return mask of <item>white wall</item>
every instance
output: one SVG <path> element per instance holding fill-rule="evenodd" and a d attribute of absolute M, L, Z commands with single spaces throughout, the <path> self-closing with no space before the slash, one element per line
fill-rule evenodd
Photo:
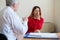
<path fill-rule="evenodd" d="M 5 0 L 0 0 L 0 10 L 2 10 L 5 6 Z"/>
<path fill-rule="evenodd" d="M 57 32 L 60 32 L 60 0 L 55 0 L 55 22 L 57 30 Z"/>
<path fill-rule="evenodd" d="M 31 12 L 33 6 L 37 5 L 41 7 L 42 11 L 42 17 L 44 17 L 46 23 L 47 22 L 51 22 L 56 24 L 57 32 L 60 32 L 60 17 L 59 19 L 60 15 L 60 4 L 59 6 L 60 0 L 19 0 L 20 4 L 19 2 L 19 8 L 17 12 L 19 15 L 19 17 L 22 17 L 27 15 L 28 16 Z M 4 8 L 5 6 L 5 0 L 0 0 L 0 10 Z"/>
<path fill-rule="evenodd" d="M 20 17 L 22 17 L 27 15 L 28 16 L 30 14 L 33 7 L 33 6 L 37 5 L 41 7 L 42 11 L 42 15 L 44 18 L 46 23 L 47 22 L 54 22 L 54 0 L 20 0 L 19 8 L 18 13 Z"/>
<path fill-rule="evenodd" d="M 33 6 L 37 6 L 36 5 L 41 7 L 42 11 L 42 15 L 44 18 L 46 23 L 47 22 L 54 22 L 54 1 L 52 0 L 19 0 L 20 4 L 19 2 L 19 8 L 17 12 L 19 14 L 19 18 L 20 17 L 28 16 L 30 14 L 33 7 Z M 4 8 L 5 6 L 5 0 L 0 0 L 0 10 Z"/>

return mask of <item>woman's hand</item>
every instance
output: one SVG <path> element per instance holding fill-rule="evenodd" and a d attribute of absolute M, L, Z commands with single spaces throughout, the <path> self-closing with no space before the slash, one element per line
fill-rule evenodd
<path fill-rule="evenodd" d="M 40 33 L 40 30 L 35 30 L 35 33 Z"/>

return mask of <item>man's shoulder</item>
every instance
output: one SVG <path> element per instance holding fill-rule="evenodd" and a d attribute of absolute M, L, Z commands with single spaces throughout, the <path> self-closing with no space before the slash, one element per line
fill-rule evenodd
<path fill-rule="evenodd" d="M 8 12 L 9 11 L 6 7 L 4 8 L 0 11 L 0 13 L 2 13 L 3 14 Z"/>

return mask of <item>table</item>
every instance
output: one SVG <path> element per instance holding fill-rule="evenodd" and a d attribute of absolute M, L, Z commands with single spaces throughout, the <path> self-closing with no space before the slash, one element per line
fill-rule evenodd
<path fill-rule="evenodd" d="M 60 33 L 56 33 L 58 37 L 58 38 L 53 39 L 52 37 L 52 39 L 46 38 L 45 39 L 39 38 L 23 38 L 23 40 L 60 40 Z"/>

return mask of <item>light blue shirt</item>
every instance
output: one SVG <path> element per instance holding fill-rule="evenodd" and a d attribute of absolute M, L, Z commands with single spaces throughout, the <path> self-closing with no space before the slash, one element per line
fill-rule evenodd
<path fill-rule="evenodd" d="M 13 31 L 15 31 L 13 29 L 17 30 L 17 33 L 19 33 L 24 36 L 25 32 L 26 33 L 28 29 L 27 25 L 27 21 L 23 21 L 23 24 L 22 22 L 18 16 L 14 11 L 12 8 L 7 6 L 7 7 L 3 9 L 0 13 L 0 32 L 6 35 L 8 39 L 9 40 L 16 40 L 16 36 L 15 36 Z"/>

